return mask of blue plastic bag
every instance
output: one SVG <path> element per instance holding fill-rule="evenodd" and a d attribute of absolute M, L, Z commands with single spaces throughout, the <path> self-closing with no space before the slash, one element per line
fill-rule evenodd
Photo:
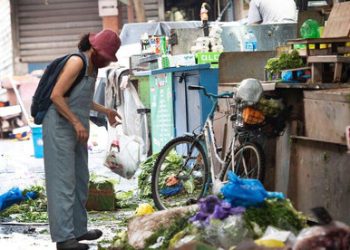
<path fill-rule="evenodd" d="M 285 199 L 283 193 L 273 192 L 267 192 L 262 184 L 259 180 L 255 179 L 244 179 L 239 177 L 231 171 L 228 172 L 228 180 L 230 181 L 221 188 L 221 192 L 224 196 L 224 199 L 230 203 L 231 203 L 232 207 L 242 206 L 246 207 L 258 205 L 258 204 L 263 202 L 267 198 L 274 198 Z"/>
<path fill-rule="evenodd" d="M 179 184 L 169 187 L 164 188 L 160 190 L 160 194 L 167 197 L 173 196 L 177 194 L 182 191 L 183 187 L 183 185 L 184 184 L 180 183 Z"/>
<path fill-rule="evenodd" d="M 34 200 L 38 198 L 39 196 L 37 192 L 33 191 L 28 191 L 30 192 L 27 192 L 23 198 L 26 200 Z"/>
<path fill-rule="evenodd" d="M 12 188 L 8 191 L 0 196 L 0 211 L 1 211 L 13 205 L 14 204 L 19 203 L 24 200 L 24 198 L 22 194 L 22 191 L 17 187 L 13 187 L 15 188 Z"/>

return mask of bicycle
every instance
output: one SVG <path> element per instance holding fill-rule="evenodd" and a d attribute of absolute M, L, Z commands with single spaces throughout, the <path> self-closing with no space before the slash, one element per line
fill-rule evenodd
<path fill-rule="evenodd" d="M 214 192 L 218 191 L 227 177 L 228 170 L 231 170 L 240 176 L 246 178 L 255 178 L 263 181 L 264 171 L 264 155 L 261 146 L 252 140 L 256 135 L 253 130 L 245 129 L 242 122 L 242 109 L 247 106 L 247 102 L 235 99 L 234 105 L 231 105 L 232 113 L 229 118 L 232 121 L 234 134 L 229 145 L 229 150 L 222 159 L 219 154 L 221 149 L 216 145 L 216 140 L 213 128 L 214 115 L 218 105 L 218 99 L 224 98 L 232 100 L 235 96 L 234 92 L 225 92 L 218 95 L 208 93 L 204 87 L 200 86 L 188 86 L 188 90 L 194 90 L 203 91 L 206 96 L 210 98 L 213 104 L 210 112 L 203 127 L 199 133 L 186 134 L 183 136 L 175 138 L 168 142 L 161 151 L 155 163 L 152 174 L 152 197 L 157 208 L 161 210 L 172 207 L 193 204 L 207 193 L 212 183 Z M 221 169 L 218 175 L 215 174 L 213 160 L 213 155 L 221 165 Z M 234 155 L 233 162 L 231 156 Z"/>

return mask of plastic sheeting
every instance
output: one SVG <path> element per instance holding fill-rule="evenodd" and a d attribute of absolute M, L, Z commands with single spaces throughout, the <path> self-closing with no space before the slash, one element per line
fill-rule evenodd
<path fill-rule="evenodd" d="M 135 23 L 125 24 L 121 32 L 120 36 L 123 46 L 134 43 L 140 43 L 140 39 L 143 34 L 146 33 L 149 35 L 165 35 L 170 36 L 171 29 L 186 29 L 184 28 L 192 29 L 199 28 L 203 25 L 201 21 L 184 21 L 182 22 L 164 22 L 142 23 Z"/>

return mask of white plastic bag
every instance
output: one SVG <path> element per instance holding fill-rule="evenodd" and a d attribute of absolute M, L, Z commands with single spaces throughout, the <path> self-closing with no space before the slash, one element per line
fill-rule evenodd
<path fill-rule="evenodd" d="M 143 139 L 144 143 L 143 151 L 146 155 L 150 146 L 148 130 L 147 123 L 147 118 L 146 114 L 142 114 L 138 113 L 138 109 L 143 109 L 146 107 L 142 103 L 135 88 L 132 83 L 129 82 L 128 76 L 123 76 L 120 86 L 121 90 L 122 101 L 118 109 L 119 114 L 122 116 L 122 123 L 123 133 L 127 135 L 134 135 L 139 137 Z"/>
<path fill-rule="evenodd" d="M 124 178 L 129 179 L 133 176 L 138 168 L 140 163 L 145 159 L 144 155 L 142 152 L 143 147 L 144 147 L 142 139 L 136 136 L 128 136 L 124 134 L 119 134 L 111 143 L 111 145 L 106 157 L 104 164 L 107 167 L 113 172 L 119 175 Z"/>

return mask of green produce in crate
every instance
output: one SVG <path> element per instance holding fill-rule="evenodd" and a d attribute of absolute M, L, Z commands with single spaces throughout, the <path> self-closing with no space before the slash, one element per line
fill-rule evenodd
<path fill-rule="evenodd" d="M 90 180 L 89 185 L 89 189 L 88 198 L 86 206 L 87 210 L 104 211 L 111 211 L 115 210 L 115 205 L 116 201 L 114 189 L 114 186 L 112 182 L 108 180 L 104 180 L 100 182 L 94 180 Z"/>
<path fill-rule="evenodd" d="M 282 55 L 278 58 L 270 58 L 265 66 L 265 70 L 270 74 L 272 75 L 276 75 L 279 77 L 282 71 L 282 70 L 289 69 L 299 68 L 304 66 L 303 60 L 301 58 L 297 50 L 293 50 L 290 54 L 285 53 L 281 54 Z M 272 77 L 273 76 L 269 77 L 272 78 Z"/>

